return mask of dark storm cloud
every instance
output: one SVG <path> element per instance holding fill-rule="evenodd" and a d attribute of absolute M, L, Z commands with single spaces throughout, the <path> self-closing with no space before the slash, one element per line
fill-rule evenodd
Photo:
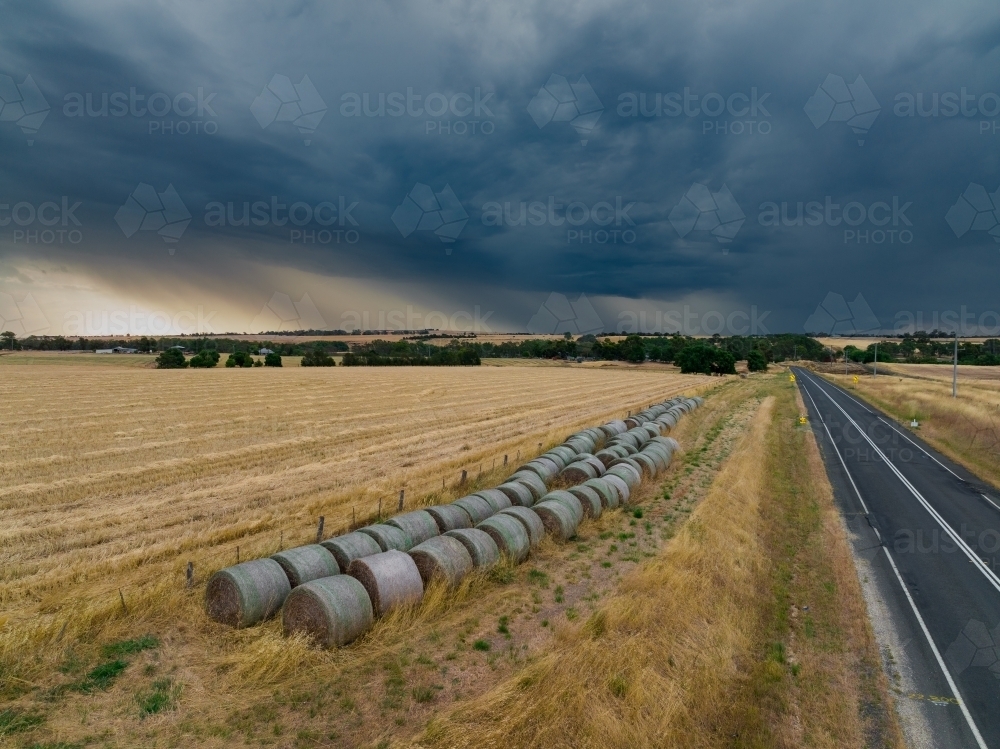
<path fill-rule="evenodd" d="M 37 133 L 23 132 L 6 109 L 0 115 L 1 203 L 60 204 L 59 225 L 80 234 L 28 245 L 41 222 L 0 226 L 0 259 L 56 262 L 133 290 L 183 278 L 224 297 L 280 288 L 249 268 L 290 268 L 318 278 L 352 279 L 366 288 L 407 288 L 414 299 L 495 310 L 491 323 L 521 329 L 548 292 L 595 297 L 606 328 L 614 327 L 622 310 L 668 310 L 685 300 L 704 310 L 770 310 L 767 330 L 798 330 L 828 292 L 865 297 L 885 328 L 902 312 L 994 309 L 993 280 L 999 258 L 982 193 L 1000 189 L 996 155 L 1000 146 L 1000 11 L 994 3 L 737 3 L 722 5 L 596 3 L 479 5 L 369 4 L 351 7 L 308 3 L 141 6 L 69 2 L 9 8 L 0 49 L 0 72 L 22 85 L 30 73 L 51 109 Z M 142 182 L 164 195 L 171 184 L 191 217 L 166 209 L 164 224 L 141 224 L 143 212 L 117 214 Z M 414 229 L 421 210 L 405 198 L 420 183 L 445 203 L 440 222 L 462 228 L 454 242 L 442 242 L 432 215 Z M 300 128 L 275 113 L 285 81 L 299 86 Z M 545 105 L 569 96 L 582 119 L 570 124 Z M 63 220 L 62 197 L 81 207 Z M 315 299 L 336 320 L 336 300 Z"/>

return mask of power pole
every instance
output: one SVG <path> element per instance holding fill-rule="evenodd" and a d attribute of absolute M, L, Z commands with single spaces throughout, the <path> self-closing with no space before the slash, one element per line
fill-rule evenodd
<path fill-rule="evenodd" d="M 957 398 L 957 373 L 958 351 L 958 336 L 956 331 L 955 335 L 954 346 L 953 369 L 953 383 L 952 394 L 953 398 Z"/>

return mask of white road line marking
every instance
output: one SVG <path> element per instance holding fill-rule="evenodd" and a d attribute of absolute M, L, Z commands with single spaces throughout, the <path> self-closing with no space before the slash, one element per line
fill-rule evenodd
<path fill-rule="evenodd" d="M 995 508 L 1000 511 L 1000 506 L 986 495 L 985 494 L 981 494 L 981 496 Z"/>
<path fill-rule="evenodd" d="M 945 678 L 980 749 L 988 749 L 986 744 L 953 679 L 910 593 L 887 547 L 883 547 L 887 558 L 925 637 Z M 846 465 L 838 447 L 832 438 L 821 413 L 807 388 L 803 387 L 820 417 L 822 423 L 857 495 L 863 506 L 866 506 L 858 488 Z"/>
<path fill-rule="evenodd" d="M 885 423 L 897 433 L 905 438 L 909 442 L 943 468 L 960 480 L 964 480 L 960 476 L 913 440 L 904 432 L 895 427 L 891 422 L 879 416 L 878 418 Z"/>

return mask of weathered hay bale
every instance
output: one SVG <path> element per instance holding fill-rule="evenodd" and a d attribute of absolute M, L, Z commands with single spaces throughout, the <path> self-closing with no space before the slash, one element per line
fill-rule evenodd
<path fill-rule="evenodd" d="M 406 533 L 414 546 L 440 534 L 436 520 L 426 510 L 417 510 L 398 515 L 386 521 L 387 524 L 394 526 Z"/>
<path fill-rule="evenodd" d="M 598 451 L 594 457 L 601 461 L 606 471 L 610 463 L 616 459 L 629 456 L 628 452 L 622 445 L 614 445 Z"/>
<path fill-rule="evenodd" d="M 611 438 L 628 430 L 623 420 L 613 420 L 599 428 L 604 432 L 606 438 Z"/>
<path fill-rule="evenodd" d="M 658 472 L 666 470 L 669 464 L 669 458 L 666 452 L 661 446 L 651 444 L 646 446 L 641 454 L 645 455 L 652 459 L 656 465 Z"/>
<path fill-rule="evenodd" d="M 445 580 L 450 588 L 457 587 L 461 581 L 474 567 L 472 558 L 464 545 L 454 537 L 444 536 L 436 536 L 416 546 L 408 552 L 413 559 L 426 588 L 433 577 L 438 576 Z"/>
<path fill-rule="evenodd" d="M 535 498 L 530 489 L 524 484 L 517 482 L 509 482 L 496 487 L 498 490 L 505 493 L 513 506 L 530 507 L 534 504 Z"/>
<path fill-rule="evenodd" d="M 609 469 L 608 474 L 617 475 L 628 484 L 630 491 L 633 491 L 640 485 L 642 477 L 642 468 L 633 463 L 619 463 L 613 466 Z"/>
<path fill-rule="evenodd" d="M 618 492 L 613 485 L 603 478 L 592 479 L 584 483 L 583 486 L 588 486 L 596 491 L 604 508 L 611 509 L 617 508 L 619 504 L 619 499 Z"/>
<path fill-rule="evenodd" d="M 536 501 L 542 497 L 547 491 L 546 483 L 535 474 L 529 471 L 517 472 L 508 479 L 507 483 L 516 482 L 523 484 L 532 492 L 533 497 Z"/>
<path fill-rule="evenodd" d="M 565 481 L 571 483 L 581 483 L 592 478 L 596 478 L 600 475 L 596 469 L 589 463 L 585 461 L 575 461 L 565 468 L 560 474 L 560 478 Z"/>
<path fill-rule="evenodd" d="M 404 552 L 410 549 L 414 545 L 412 539 L 402 530 L 396 526 L 385 524 L 375 524 L 359 529 L 359 532 L 370 536 L 377 542 L 382 552 L 393 550 Z"/>
<path fill-rule="evenodd" d="M 495 511 L 490 503 L 482 497 L 477 495 L 469 495 L 452 502 L 451 504 L 460 508 L 467 513 L 470 519 L 470 523 L 472 526 L 476 525 L 492 515 Z"/>
<path fill-rule="evenodd" d="M 640 422 L 637 418 L 633 417 L 629 417 L 624 420 L 626 425 L 628 429 L 632 429 L 640 424 Z"/>
<path fill-rule="evenodd" d="M 627 445 L 635 449 L 639 448 L 641 440 L 637 435 L 631 432 L 626 432 L 609 441 L 609 444 L 620 445 Z"/>
<path fill-rule="evenodd" d="M 500 513 L 479 524 L 477 528 L 486 532 L 494 541 L 500 551 L 510 557 L 517 563 L 523 562 L 529 554 L 531 545 L 527 530 L 521 521 L 509 515 Z"/>
<path fill-rule="evenodd" d="M 563 467 L 573 460 L 576 454 L 573 450 L 563 445 L 558 445 L 546 453 L 546 456 L 555 455 L 562 459 Z"/>
<path fill-rule="evenodd" d="M 632 457 L 632 460 L 640 465 L 643 475 L 648 478 L 654 478 L 658 472 L 658 467 L 656 461 L 648 454 L 641 452 Z"/>
<path fill-rule="evenodd" d="M 596 518 L 600 517 L 602 510 L 602 503 L 600 495 L 591 487 L 584 485 L 579 485 L 566 490 L 575 496 L 580 501 L 586 515 L 592 518 Z"/>
<path fill-rule="evenodd" d="M 329 550 L 317 543 L 282 551 L 271 556 L 284 570 L 292 588 L 312 580 L 339 574 L 341 570 L 337 561 Z"/>
<path fill-rule="evenodd" d="M 268 618 L 279 610 L 291 590 L 288 578 L 281 566 L 274 559 L 266 558 L 245 562 L 216 572 L 210 579 L 207 585 L 205 599 L 208 616 L 215 621 L 239 628 L 251 626 Z"/>
<path fill-rule="evenodd" d="M 472 527 L 472 521 L 468 512 L 461 507 L 452 504 L 429 507 L 425 511 L 434 518 L 440 534 L 458 528 L 467 528 Z"/>
<path fill-rule="evenodd" d="M 511 506 L 512 502 L 506 493 L 495 488 L 491 488 L 476 492 L 473 496 L 479 496 L 486 500 L 492 508 L 494 513 Z"/>
<path fill-rule="evenodd" d="M 608 471 L 602 478 L 616 490 L 618 497 L 618 506 L 624 506 L 629 501 L 631 491 L 626 481 L 619 476 Z"/>
<path fill-rule="evenodd" d="M 444 535 L 458 540 L 466 549 L 473 561 L 474 567 L 479 568 L 490 567 L 498 562 L 500 558 L 500 551 L 492 537 L 484 531 L 476 528 L 450 530 Z"/>
<path fill-rule="evenodd" d="M 337 575 L 313 580 L 294 589 L 286 600 L 282 610 L 282 621 L 283 631 L 286 636 L 301 632 L 309 635 L 324 647 L 340 647 L 348 644 L 366 632 L 374 624 L 374 611 L 368 592 L 358 580 L 348 575 Z"/>
<path fill-rule="evenodd" d="M 672 446 L 674 451 L 679 450 L 680 446 L 678 442 L 675 438 L 671 437 L 667 437 L 663 439 Z"/>
<path fill-rule="evenodd" d="M 660 436 L 660 432 L 659 425 L 655 422 L 651 421 L 642 425 L 641 429 L 645 431 L 650 439 Z"/>
<path fill-rule="evenodd" d="M 356 531 L 344 535 L 326 540 L 321 543 L 335 558 L 341 571 L 345 571 L 353 560 L 359 558 L 379 553 L 383 550 L 372 536 Z"/>
<path fill-rule="evenodd" d="M 554 500 L 540 502 L 531 509 L 537 513 L 547 531 L 558 540 L 565 541 L 575 535 L 579 522 L 573 512 L 567 505 Z"/>
<path fill-rule="evenodd" d="M 521 466 L 517 471 L 530 471 L 538 475 L 543 481 L 547 482 L 559 473 L 559 467 L 555 462 L 550 459 L 542 457 L 538 457 Z"/>
<path fill-rule="evenodd" d="M 348 574 L 358 580 L 364 587 L 370 597 L 375 615 L 380 617 L 392 610 L 402 606 L 419 603 L 423 595 L 423 582 L 414 560 L 409 555 L 394 549 L 379 554 L 354 560 L 348 569 Z"/>
<path fill-rule="evenodd" d="M 543 454 L 539 457 L 553 462 L 560 471 L 567 464 L 567 460 L 563 456 L 563 455 L 550 450 L 550 451 Z"/>
<path fill-rule="evenodd" d="M 566 491 L 560 490 L 556 490 L 548 494 L 542 498 L 543 502 L 550 502 L 554 501 L 564 504 L 570 509 L 574 516 L 576 525 L 582 522 L 585 514 L 580 500 L 575 496 Z"/>
<path fill-rule="evenodd" d="M 597 473 L 597 476 L 603 475 L 606 469 L 602 461 L 601 461 L 593 455 L 587 454 L 579 456 L 578 462 L 585 462 L 592 466 Z"/>
<path fill-rule="evenodd" d="M 503 510 L 498 514 L 505 515 L 509 515 L 521 522 L 528 534 L 529 539 L 532 549 L 540 543 L 544 536 L 545 530 L 544 525 L 538 515 L 531 509 L 524 507 L 513 506 Z"/>

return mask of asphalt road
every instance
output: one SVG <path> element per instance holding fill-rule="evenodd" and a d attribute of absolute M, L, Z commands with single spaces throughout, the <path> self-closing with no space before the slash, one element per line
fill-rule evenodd
<path fill-rule="evenodd" d="M 892 657 L 898 670 L 894 685 L 912 744 L 937 747 L 1000 747 L 1000 519 L 1000 493 L 923 443 L 916 435 L 842 389 L 805 370 L 793 369 L 840 508 L 850 531 L 856 557 L 862 557 L 869 591 L 873 591 L 885 621 L 880 625 L 890 630 L 879 641 L 896 643 Z"/>

